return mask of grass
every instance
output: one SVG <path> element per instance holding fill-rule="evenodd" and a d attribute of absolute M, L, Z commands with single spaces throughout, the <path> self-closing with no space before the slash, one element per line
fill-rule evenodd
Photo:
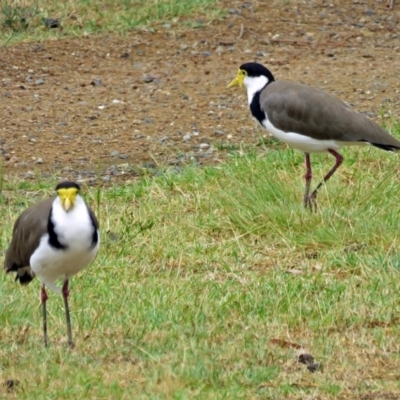
<path fill-rule="evenodd" d="M 178 23 L 187 25 L 193 28 L 203 26 L 209 21 L 223 15 L 223 11 L 218 7 L 218 0 L 192 0 L 188 1 L 172 0 L 125 0 L 121 1 L 109 0 L 70 0 L 66 2 L 51 0 L 5 0 L 0 3 L 0 43 L 7 43 L 25 40 L 43 40 L 52 38 L 84 36 L 96 33 L 113 32 L 124 33 L 140 27 L 148 26 L 150 29 L 154 29 L 154 24 L 172 27 Z M 59 20 L 60 27 L 53 29 L 49 28 L 49 19 Z"/>
<path fill-rule="evenodd" d="M 102 229 L 101 251 L 93 265 L 72 280 L 71 302 L 73 330 L 77 346 L 72 352 L 67 348 L 62 298 L 52 294 L 48 304 L 50 349 L 43 349 L 38 280 L 25 288 L 18 287 L 8 275 L 0 274 L 1 313 L 0 380 L 16 379 L 20 383 L 14 390 L 1 389 L 7 398 L 65 398 L 206 399 L 359 398 L 369 395 L 397 398 L 400 394 L 398 382 L 399 356 L 399 267 L 398 223 L 400 190 L 398 174 L 398 156 L 370 148 L 344 150 L 345 164 L 320 193 L 318 211 L 314 214 L 305 211 L 301 204 L 304 171 L 302 154 L 290 150 L 270 151 L 264 156 L 249 153 L 231 158 L 227 164 L 203 169 L 188 166 L 179 173 L 167 172 L 155 178 L 143 178 L 135 184 L 114 186 L 108 189 L 85 188 L 86 198 L 100 216 Z M 53 182 L 30 183 L 5 180 L 3 191 L 1 248 L 6 248 L 15 218 L 27 205 L 51 194 Z M 311 353 L 324 369 L 313 374 L 296 360 L 300 351 Z M 334 161 L 328 156 L 314 156 L 312 160 L 316 175 L 321 176 Z"/>

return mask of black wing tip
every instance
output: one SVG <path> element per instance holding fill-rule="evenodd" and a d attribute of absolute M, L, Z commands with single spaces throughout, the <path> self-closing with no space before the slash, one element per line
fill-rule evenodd
<path fill-rule="evenodd" d="M 395 145 L 378 143 L 374 143 L 367 140 L 360 140 L 361 142 L 365 142 L 370 144 L 374 146 L 383 150 L 393 152 L 400 151 L 400 145 Z"/>
<path fill-rule="evenodd" d="M 400 146 L 390 145 L 385 144 L 371 143 L 374 146 L 383 150 L 393 152 L 400 151 Z"/>

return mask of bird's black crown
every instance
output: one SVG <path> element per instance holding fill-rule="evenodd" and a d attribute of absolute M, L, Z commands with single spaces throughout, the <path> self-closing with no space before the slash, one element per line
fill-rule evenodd
<path fill-rule="evenodd" d="M 57 191 L 60 189 L 65 189 L 74 188 L 80 191 L 80 186 L 76 183 L 72 181 L 65 181 L 58 184 L 55 189 Z"/>
<path fill-rule="evenodd" d="M 275 80 L 274 76 L 273 75 L 267 68 L 262 65 L 258 63 L 252 62 L 248 62 L 250 63 L 245 63 L 240 66 L 240 69 L 246 71 L 249 77 L 254 77 L 265 76 L 267 77 L 269 82 L 271 82 Z"/>

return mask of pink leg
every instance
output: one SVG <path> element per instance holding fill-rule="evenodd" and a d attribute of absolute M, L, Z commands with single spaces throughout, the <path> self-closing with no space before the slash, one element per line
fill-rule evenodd
<path fill-rule="evenodd" d="M 310 159 L 310 155 L 309 153 L 305 153 L 306 169 L 306 173 L 305 177 L 306 183 L 304 197 L 303 203 L 306 208 L 309 206 L 311 207 L 311 204 L 309 204 L 309 194 L 312 177 L 312 171 Z"/>
<path fill-rule="evenodd" d="M 48 297 L 45 287 L 44 283 L 41 288 L 41 300 L 43 315 L 43 328 L 44 344 L 46 348 L 48 345 L 47 326 L 47 317 L 46 304 Z"/>
<path fill-rule="evenodd" d="M 333 155 L 336 159 L 335 165 L 331 169 L 325 176 L 321 182 L 317 186 L 315 190 L 309 196 L 309 192 L 312 174 L 311 169 L 310 158 L 308 153 L 306 153 L 306 164 L 307 172 L 305 177 L 306 179 L 306 189 L 304 197 L 304 205 L 307 209 L 308 206 L 311 209 L 316 209 L 316 201 L 317 193 L 324 183 L 328 181 L 334 173 L 340 166 L 343 162 L 343 156 L 334 150 L 328 149 L 329 153 Z"/>
<path fill-rule="evenodd" d="M 68 339 L 68 345 L 72 348 L 74 347 L 74 344 L 72 340 L 72 333 L 70 315 L 68 301 L 69 293 L 69 283 L 68 279 L 66 279 L 62 288 L 62 293 L 64 301 L 66 317 Z"/>
<path fill-rule="evenodd" d="M 334 173 L 340 166 L 343 162 L 343 156 L 334 150 L 330 149 L 329 148 L 329 153 L 333 155 L 336 159 L 336 163 L 335 164 L 331 169 L 325 176 L 322 181 L 318 184 L 316 188 L 310 196 L 316 198 L 317 192 L 322 186 L 323 184 L 329 180 Z"/>

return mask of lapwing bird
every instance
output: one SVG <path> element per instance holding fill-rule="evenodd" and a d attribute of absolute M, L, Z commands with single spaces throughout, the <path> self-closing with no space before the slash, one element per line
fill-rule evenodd
<path fill-rule="evenodd" d="M 343 161 L 342 155 L 338 152 L 343 146 L 367 144 L 372 145 L 387 151 L 396 151 L 400 149 L 400 142 L 378 125 L 363 115 L 352 110 L 343 102 L 321 90 L 296 83 L 275 80 L 271 72 L 261 64 L 250 62 L 240 66 L 236 77 L 227 87 L 243 86 L 247 89 L 248 103 L 253 117 L 271 134 L 294 148 L 304 152 L 306 165 L 304 206 L 315 210 L 317 192 L 324 183 L 328 181 Z M 310 153 L 328 152 L 334 156 L 336 160 L 335 164 L 322 180 L 310 194 L 310 189 L 312 174 Z"/>
<path fill-rule="evenodd" d="M 99 224 L 93 212 L 85 203 L 79 193 L 81 189 L 76 182 L 65 181 L 56 186 L 57 198 L 44 200 L 28 208 L 19 216 L 14 225 L 11 243 L 6 252 L 4 267 L 7 273 L 16 272 L 16 279 L 23 285 L 27 284 L 36 276 L 41 280 L 41 300 L 43 315 L 43 325 L 44 345 L 48 345 L 46 302 L 48 298 L 46 287 L 63 296 L 65 308 L 68 339 L 68 344 L 73 347 L 72 333 L 68 301 L 69 291 L 69 279 L 92 262 L 98 252 L 99 244 Z M 62 288 L 56 285 L 58 278 L 63 280 Z"/>

